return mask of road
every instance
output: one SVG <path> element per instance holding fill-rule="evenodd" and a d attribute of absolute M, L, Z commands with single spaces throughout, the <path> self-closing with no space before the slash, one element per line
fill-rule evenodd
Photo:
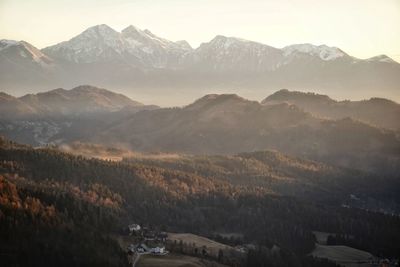
<path fill-rule="evenodd" d="M 140 258 L 140 254 L 135 252 L 133 256 L 132 255 L 133 260 L 132 263 L 132 267 L 136 267 L 136 265 Z"/>

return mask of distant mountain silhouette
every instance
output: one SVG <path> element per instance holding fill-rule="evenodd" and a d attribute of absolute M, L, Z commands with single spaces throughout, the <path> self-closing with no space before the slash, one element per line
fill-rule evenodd
<path fill-rule="evenodd" d="M 327 96 L 313 93 L 306 93 L 294 91 L 291 91 L 283 89 L 269 96 L 261 102 L 264 104 L 271 104 L 286 103 L 293 104 L 308 112 L 310 112 L 317 116 L 334 119 L 349 117 L 363 121 L 379 127 L 390 129 L 400 130 L 400 105 L 397 103 L 387 99 L 377 98 L 372 98 L 368 100 L 358 101 L 335 101 Z"/>
<path fill-rule="evenodd" d="M 38 145 L 70 143 L 76 141 L 95 143 L 148 152 L 154 151 L 196 154 L 227 154 L 272 149 L 293 155 L 338 165 L 366 170 L 379 170 L 383 173 L 397 171 L 399 163 L 400 140 L 396 131 L 397 123 L 394 119 L 397 115 L 397 104 L 388 100 L 379 99 L 357 102 L 338 102 L 326 96 L 281 90 L 270 96 L 262 103 L 245 99 L 235 94 L 209 94 L 182 108 L 159 108 L 155 106 L 146 106 L 119 94 L 89 86 L 81 86 L 70 90 L 58 89 L 43 93 L 16 98 L 2 93 L 0 107 L 3 116 L 0 122 L 0 133 L 20 142 Z"/>
<path fill-rule="evenodd" d="M 89 28 L 72 39 L 40 50 L 24 41 L 0 40 L 0 85 L 6 92 L 29 93 L 41 91 L 45 88 L 72 87 L 81 84 L 91 84 L 108 88 L 116 88 L 131 96 L 133 91 L 150 98 L 155 95 L 165 100 L 164 105 L 172 103 L 181 104 L 212 91 L 236 90 L 233 92 L 250 97 L 260 97 L 279 88 L 290 88 L 301 90 L 310 88 L 339 98 L 386 97 L 399 101 L 398 86 L 400 82 L 400 64 L 385 55 L 381 55 L 364 60 L 353 57 L 339 48 L 324 45 L 300 44 L 290 45 L 281 49 L 239 38 L 219 35 L 196 48 L 192 48 L 186 41 L 173 42 L 157 36 L 148 30 L 142 30 L 130 25 L 119 33 L 105 24 Z"/>
<path fill-rule="evenodd" d="M 17 98 L 4 93 L 0 93 L 0 108 L 2 111 L 2 118 L 16 119 L 19 118 L 30 118 L 35 116 L 48 117 L 53 117 L 67 115 L 75 115 L 91 113 L 95 113 L 119 111 L 124 108 L 146 109 L 148 107 L 138 102 L 134 101 L 123 95 L 112 92 L 108 90 L 86 85 L 77 87 L 70 90 L 63 89 L 61 88 L 42 93 L 25 95 L 21 97 Z"/>

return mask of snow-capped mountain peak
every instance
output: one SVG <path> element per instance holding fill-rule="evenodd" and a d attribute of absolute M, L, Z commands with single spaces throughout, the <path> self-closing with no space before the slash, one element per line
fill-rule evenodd
<path fill-rule="evenodd" d="M 190 67 L 224 71 L 231 70 L 248 72 L 253 71 L 259 72 L 276 70 L 293 62 L 310 62 L 310 59 L 318 59 L 322 63 L 342 59 L 353 59 L 353 62 L 364 62 L 348 55 L 339 48 L 325 45 L 299 44 L 290 45 L 280 49 L 261 43 L 240 38 L 217 35 L 210 41 L 201 44 L 198 48 L 194 49 L 185 41 L 174 42 L 156 35 L 147 29 L 143 30 L 133 25 L 127 27 L 119 32 L 104 24 L 100 24 L 90 28 L 68 41 L 43 49 L 44 53 L 57 60 L 78 63 L 106 63 L 119 64 L 123 66 L 148 69 L 155 68 L 165 68 L 180 69 Z M 390 58 L 379 57 L 370 59 L 371 61 L 390 62 Z M 9 45 L 5 42 L 0 48 Z M 320 64 L 314 61 L 315 64 Z"/>
<path fill-rule="evenodd" d="M 105 24 L 101 24 L 89 28 L 80 34 L 67 41 L 43 49 L 43 51 L 53 57 L 77 63 L 89 63 L 103 60 L 120 55 L 125 49 L 125 41 L 121 38 L 120 33 Z"/>
<path fill-rule="evenodd" d="M 260 72 L 275 69 L 278 65 L 282 53 L 281 50 L 264 44 L 239 38 L 235 37 L 229 37 L 218 35 L 209 42 L 200 44 L 200 47 L 195 50 L 192 59 L 198 66 L 206 66 L 216 70 L 227 71 L 225 70 L 246 71 L 244 72 L 253 71 Z"/>
<path fill-rule="evenodd" d="M 161 67 L 168 65 L 170 60 L 177 62 L 179 57 L 190 49 L 185 45 L 179 44 L 157 36 L 148 30 L 142 30 L 135 26 L 131 25 L 119 32 L 104 24 L 89 28 L 77 36 L 68 41 L 43 49 L 43 51 L 55 58 L 77 63 L 92 63 L 100 61 L 109 62 L 118 62 L 127 63 L 131 66 L 137 64 L 138 66 Z M 128 62 L 131 58 L 134 62 Z"/>
<path fill-rule="evenodd" d="M 180 47 L 183 49 L 187 50 L 190 51 L 188 50 L 193 50 L 192 46 L 185 40 L 181 40 L 174 42 Z"/>
<path fill-rule="evenodd" d="M 94 38 L 109 36 L 109 35 L 114 36 L 118 35 L 118 32 L 113 29 L 107 25 L 105 24 L 99 24 L 101 25 L 96 25 L 85 30 L 81 35 L 87 36 L 90 37 L 96 37 Z"/>
<path fill-rule="evenodd" d="M 166 48 L 173 43 L 172 42 L 168 40 L 162 38 L 155 35 L 147 29 L 146 30 L 142 30 L 132 25 L 130 25 L 121 32 L 123 37 L 129 40 L 133 40 L 134 42 L 138 42 L 144 45 L 152 46 L 156 45 L 165 48 Z"/>
<path fill-rule="evenodd" d="M 295 55 L 298 53 L 307 54 L 313 56 L 317 56 L 321 59 L 327 61 L 334 60 L 348 55 L 340 49 L 336 47 L 331 47 L 324 45 L 320 45 L 318 46 L 306 43 L 307 44 L 296 44 L 284 47 L 282 50 L 283 50 L 284 56 L 288 57 L 291 56 Z"/>
<path fill-rule="evenodd" d="M 11 40 L 3 39 L 1 40 L 0 41 L 0 51 L 4 49 L 13 45 L 17 45 L 19 42 L 15 40 Z"/>
<path fill-rule="evenodd" d="M 9 60 L 13 58 L 14 60 L 17 58 L 26 60 L 34 62 L 39 64 L 43 66 L 47 66 L 48 64 L 52 63 L 52 60 L 38 49 L 32 45 L 27 42 L 23 41 L 9 40 L 4 39 L 0 41 L 0 52 L 2 52 L 3 56 L 9 59 Z"/>
<path fill-rule="evenodd" d="M 229 37 L 221 35 L 218 35 L 212 39 L 207 45 L 212 46 L 217 48 L 221 48 L 228 49 L 233 45 L 242 45 L 247 44 L 252 42 L 250 41 L 235 37 Z"/>
<path fill-rule="evenodd" d="M 129 25 L 129 26 L 122 30 L 121 33 L 124 37 L 128 37 L 145 36 L 146 34 L 146 33 L 140 29 L 135 26 L 131 25 Z"/>

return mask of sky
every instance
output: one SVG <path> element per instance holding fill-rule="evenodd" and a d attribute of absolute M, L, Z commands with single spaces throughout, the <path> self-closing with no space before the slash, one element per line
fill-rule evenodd
<path fill-rule="evenodd" d="M 207 42 L 217 35 L 234 36 L 267 44 L 278 48 L 297 43 L 325 44 L 338 47 L 353 56 L 364 58 L 385 54 L 400 62 L 400 0 L 195 0 L 48 0 L 0 0 L 0 39 L 25 40 L 37 47 L 42 48 L 71 38 L 89 27 L 99 24 L 106 24 L 119 31 L 131 24 L 143 29 L 148 29 L 157 35 L 174 41 L 186 39 L 194 48 L 202 42 Z"/>

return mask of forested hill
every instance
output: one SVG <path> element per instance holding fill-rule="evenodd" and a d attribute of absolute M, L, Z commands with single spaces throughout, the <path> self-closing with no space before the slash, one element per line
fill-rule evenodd
<path fill-rule="evenodd" d="M 396 190 L 400 185 L 399 179 L 392 177 L 386 177 L 382 175 L 375 175 L 361 171 L 338 167 L 315 161 L 307 160 L 271 150 L 243 153 L 228 156 L 224 155 L 188 155 L 166 154 L 134 154 L 125 158 L 124 162 L 160 167 L 164 169 L 177 170 L 188 173 L 193 173 L 206 177 L 213 177 L 233 185 L 251 188 L 261 188 L 275 194 L 295 197 L 307 200 L 335 204 L 335 205 L 348 204 L 351 195 L 356 195 L 361 200 L 370 199 L 369 204 L 373 202 L 377 205 L 381 202 L 385 203 L 381 208 L 385 207 L 389 213 L 400 213 L 400 206 L 396 204 L 392 206 L 390 205 L 400 201 Z M 372 210 L 380 208 L 365 204 L 363 208 Z M 361 207 L 363 201 L 350 203 Z"/>
<path fill-rule="evenodd" d="M 205 95 L 191 104 L 181 108 L 163 108 L 141 105 L 123 96 L 106 90 L 88 86 L 80 86 L 70 90 L 59 89 L 19 98 L 0 93 L 0 135 L 6 136 L 14 141 L 37 146 L 45 146 L 50 144 L 67 145 L 74 142 L 93 143 L 145 152 L 186 153 L 191 154 L 232 154 L 272 149 L 288 154 L 339 166 L 396 177 L 400 171 L 400 142 L 397 124 L 399 114 L 399 104 L 389 100 L 375 100 L 356 102 L 337 102 L 325 96 L 292 92 L 281 90 L 261 103 L 249 100 L 233 94 L 215 94 Z"/>
<path fill-rule="evenodd" d="M 0 139 L 0 252 L 7 266 L 125 266 L 124 254 L 111 236 L 118 234 L 127 223 L 132 221 L 178 232 L 191 232 L 208 236 L 219 230 L 243 233 L 245 242 L 265 246 L 278 245 L 287 256 L 279 260 L 285 260 L 285 266 L 306 266 L 304 259 L 313 248 L 315 240 L 312 231 L 316 230 L 351 235 L 356 246 L 377 255 L 398 256 L 398 246 L 400 239 L 400 218 L 353 208 L 343 208 L 334 201 L 305 198 L 295 194 L 287 195 L 266 183 L 246 184 L 241 180 L 230 180 L 231 175 L 223 169 L 236 173 L 229 165 L 215 169 L 216 174 L 182 168 L 172 168 L 164 163 L 138 162 L 112 162 L 85 158 L 60 152 L 54 149 L 35 149 Z M 283 176 L 292 173 L 292 178 L 301 177 L 287 166 L 275 162 Z M 251 154 L 242 154 L 240 158 L 250 158 Z M 328 183 L 320 187 L 335 188 Z M 304 187 L 311 192 L 314 186 Z M 213 166 L 217 166 L 215 159 L 211 159 Z M 290 188 L 290 184 L 283 182 L 283 186 Z M 272 266 L 283 266 L 274 264 L 270 258 Z M 318 179 L 312 184 L 319 185 Z M 225 158 L 224 162 L 229 162 L 230 158 Z M 278 173 L 272 170 L 270 174 Z"/>

